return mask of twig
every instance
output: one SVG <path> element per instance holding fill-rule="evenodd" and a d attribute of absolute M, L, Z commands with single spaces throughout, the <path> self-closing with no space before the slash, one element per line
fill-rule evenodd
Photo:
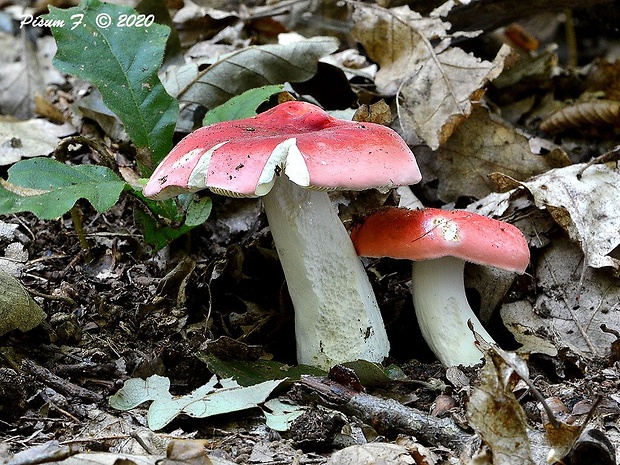
<path fill-rule="evenodd" d="M 354 416 L 371 425 L 381 434 L 390 435 L 397 433 L 408 434 L 416 437 L 423 442 L 436 446 L 443 446 L 460 453 L 474 440 L 475 436 L 463 431 L 450 419 L 441 419 L 427 414 L 419 410 L 405 406 L 394 400 L 376 397 L 341 385 L 325 378 L 305 376 L 296 385 L 302 392 L 321 404 Z"/>
<path fill-rule="evenodd" d="M 86 237 L 81 218 L 81 210 L 76 206 L 78 205 L 73 205 L 70 210 L 70 212 L 74 227 L 74 229 L 78 237 L 84 258 L 87 263 L 90 263 L 93 259 L 92 255 L 90 251 L 90 245 Z"/>
<path fill-rule="evenodd" d="M 22 365 L 27 371 L 36 377 L 45 384 L 60 392 L 74 397 L 78 397 L 87 401 L 94 402 L 100 402 L 103 400 L 103 396 L 90 390 L 77 385 L 56 375 L 49 370 L 41 366 L 30 360 L 25 360 Z"/>
<path fill-rule="evenodd" d="M 35 446 L 27 450 L 17 454 L 11 459 L 7 463 L 11 465 L 35 465 L 53 462 L 58 463 L 75 455 L 79 454 L 79 450 L 71 446 L 61 446 L 55 441 L 48 441 L 48 442 Z"/>
<path fill-rule="evenodd" d="M 596 164 L 604 163 L 616 160 L 620 157 L 620 145 L 614 146 L 614 148 L 607 152 L 590 160 L 590 161 L 577 172 L 576 176 L 579 181 L 582 177 L 586 169 Z"/>
<path fill-rule="evenodd" d="M 28 289 L 28 292 L 32 295 L 36 297 L 40 297 L 46 300 L 57 301 L 61 301 L 66 303 L 72 306 L 76 304 L 75 300 L 67 296 L 54 295 L 41 293 L 32 289 Z"/>
<path fill-rule="evenodd" d="M 574 69 L 578 66 L 578 58 L 577 41 L 574 21 L 572 11 L 571 9 L 565 9 L 564 14 L 566 19 L 565 22 L 565 34 L 567 50 L 568 51 L 567 64 L 568 67 Z"/>

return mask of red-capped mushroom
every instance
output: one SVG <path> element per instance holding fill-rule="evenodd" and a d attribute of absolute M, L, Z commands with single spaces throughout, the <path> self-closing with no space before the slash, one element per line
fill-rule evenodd
<path fill-rule="evenodd" d="M 466 323 L 471 320 L 475 331 L 491 343 L 492 338 L 483 327 L 468 304 L 465 292 L 463 278 L 464 265 L 466 261 L 501 268 L 523 274 L 528 265 L 530 256 L 528 245 L 521 231 L 513 225 L 470 212 L 459 210 L 449 211 L 429 208 L 420 210 L 411 210 L 400 208 L 390 208 L 377 211 L 369 216 L 353 232 L 351 237 L 359 256 L 403 258 L 414 260 L 412 275 L 412 293 L 417 318 L 423 337 L 433 352 L 445 366 L 463 365 L 470 366 L 480 362 L 482 355 L 475 344 L 475 338 Z"/>
<path fill-rule="evenodd" d="M 144 188 L 144 196 L 159 199 L 206 188 L 218 193 L 231 196 L 262 196 L 266 213 L 294 306 L 298 362 L 327 368 L 334 364 L 359 359 L 380 361 L 389 353 L 389 344 L 375 297 L 364 269 L 326 191 L 330 189 L 359 190 L 373 188 L 384 188 L 417 183 L 421 176 L 412 152 L 395 132 L 384 126 L 339 120 L 313 105 L 301 102 L 286 102 L 253 118 L 215 124 L 198 130 L 184 138 L 159 165 Z"/>

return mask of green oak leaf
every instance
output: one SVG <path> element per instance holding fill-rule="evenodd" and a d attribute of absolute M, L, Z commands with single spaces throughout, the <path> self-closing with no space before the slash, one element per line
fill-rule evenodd
<path fill-rule="evenodd" d="M 179 111 L 178 102 L 166 92 L 157 74 L 162 62 L 169 28 L 146 20 L 140 28 L 136 21 L 132 27 L 122 27 L 122 19 L 131 17 L 136 18 L 137 12 L 128 6 L 103 3 L 98 0 L 83 0 L 79 6 L 61 10 L 50 5 L 50 12 L 44 18 L 57 24 L 50 28 L 59 48 L 53 62 L 60 71 L 74 75 L 95 85 L 101 93 L 105 104 L 121 119 L 129 136 L 137 147 L 150 149 L 154 164 L 160 161 L 172 147 L 172 137 Z M 127 24 L 134 21 L 127 19 Z"/>

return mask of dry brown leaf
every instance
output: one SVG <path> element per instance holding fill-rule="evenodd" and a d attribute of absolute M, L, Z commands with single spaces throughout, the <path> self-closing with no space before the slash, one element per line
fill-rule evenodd
<path fill-rule="evenodd" d="M 25 121 L 10 121 L 0 117 L 0 165 L 6 165 L 14 163 L 23 158 L 41 156 L 50 154 L 55 148 L 61 137 L 68 135 L 75 132 L 75 128 L 68 124 L 60 126 L 41 119 L 33 119 Z"/>
<path fill-rule="evenodd" d="M 620 291 L 614 278 L 604 270 L 587 268 L 583 277 L 583 287 L 580 288 L 583 266 L 583 256 L 578 247 L 565 238 L 555 238 L 539 259 L 534 274 L 537 279 L 538 296 L 533 306 L 526 300 L 503 305 L 501 309 L 502 321 L 513 334 L 516 340 L 528 345 L 522 349 L 531 352 L 550 353 L 550 342 L 557 349 L 568 347 L 574 352 L 588 359 L 607 355 L 616 337 L 599 329 L 601 324 L 616 328 L 620 327 Z M 540 339 L 533 339 L 532 334 L 537 335 Z"/>
<path fill-rule="evenodd" d="M 167 450 L 167 459 L 160 461 L 161 465 L 171 465 L 175 464 L 194 465 L 213 465 L 213 463 L 206 454 L 206 448 L 208 444 L 207 440 L 172 439 L 168 445 Z"/>
<path fill-rule="evenodd" d="M 352 34 L 363 46 L 369 57 L 380 65 L 380 69 L 377 73 L 375 83 L 379 92 L 388 95 L 395 95 L 402 83 L 409 78 L 423 57 L 428 59 L 429 54 L 433 54 L 433 47 L 429 41 L 446 38 L 449 26 L 438 18 L 424 18 L 418 13 L 410 10 L 407 6 L 390 9 L 385 9 L 381 7 L 356 5 L 353 14 L 353 24 Z"/>
<path fill-rule="evenodd" d="M 587 168 L 579 179 L 578 175 L 586 164 L 577 164 L 549 171 L 527 182 L 522 183 L 532 194 L 537 206 L 548 210 L 556 222 L 567 231 L 571 239 L 579 243 L 585 256 L 585 265 L 597 268 L 609 266 L 620 271 L 620 260 L 610 255 L 620 244 L 620 215 L 620 176 L 615 163 L 593 165 Z"/>
<path fill-rule="evenodd" d="M 352 120 L 360 122 L 370 122 L 385 125 L 389 125 L 392 120 L 392 117 L 390 108 L 383 99 L 379 101 L 370 105 L 363 104 L 358 108 L 353 116 Z"/>
<path fill-rule="evenodd" d="M 451 26 L 437 17 L 423 17 L 405 6 L 388 10 L 375 6 L 356 6 L 353 16 L 354 23 L 353 34 L 363 45 L 370 58 L 377 62 L 381 67 L 376 76 L 375 83 L 379 92 L 388 95 L 399 94 L 401 126 L 401 132 L 407 143 L 416 143 L 421 139 L 433 149 L 438 148 L 450 135 L 463 118 L 470 114 L 473 100 L 479 99 L 484 85 L 499 75 L 503 67 L 503 62 L 509 51 L 508 47 L 503 47 L 493 62 L 482 60 L 457 48 L 448 46 L 450 38 L 446 30 Z M 440 44 L 435 47 L 430 43 L 438 40 Z"/>
<path fill-rule="evenodd" d="M 432 148 L 436 149 L 450 137 L 462 119 L 466 118 L 472 112 L 472 102 L 481 99 L 483 86 L 499 74 L 503 66 L 503 62 L 508 53 L 508 47 L 503 47 L 493 62 L 484 61 L 458 48 L 451 48 L 440 54 L 434 59 L 429 58 L 402 86 L 399 93 L 401 126 L 404 137 L 408 142 L 413 142 L 415 134 L 422 139 Z"/>
<path fill-rule="evenodd" d="M 542 173 L 551 168 L 568 165 L 570 161 L 564 152 L 558 148 L 543 157 L 535 154 L 530 139 L 502 121 L 490 114 L 487 109 L 480 107 L 475 109 L 470 117 L 459 126 L 447 143 L 434 154 L 426 154 L 422 153 L 417 157 L 426 182 L 438 179 L 438 197 L 445 202 L 455 201 L 459 196 L 472 196 L 480 199 L 492 192 L 495 186 L 489 177 L 490 173 L 499 172 L 518 180 L 524 180 L 536 174 Z"/>
<path fill-rule="evenodd" d="M 416 463 L 405 447 L 398 445 L 386 443 L 369 443 L 367 444 L 350 446 L 334 453 L 327 462 L 327 465 L 373 465 L 377 464 L 394 465 L 405 465 L 409 464 L 413 465 Z"/>
<path fill-rule="evenodd" d="M 509 354 L 492 349 L 485 354 L 486 362 L 480 373 L 480 380 L 478 384 L 473 390 L 467 406 L 467 415 L 470 425 L 480 435 L 484 442 L 493 452 L 493 465 L 534 465 L 531 455 L 530 444 L 527 432 L 527 420 L 524 412 L 514 395 L 513 389 L 520 378 L 528 375 L 526 363 L 513 354 Z M 520 371 L 518 377 L 515 370 Z M 505 362 L 510 359 L 510 363 Z"/>
<path fill-rule="evenodd" d="M 558 132 L 585 127 L 610 126 L 616 126 L 620 127 L 620 102 L 609 100 L 592 100 L 594 101 L 582 102 L 568 106 L 554 113 L 540 123 L 540 129 L 546 132 Z"/>
<path fill-rule="evenodd" d="M 21 119 L 26 119 L 34 116 L 34 98 L 36 94 L 44 95 L 46 90 L 46 84 L 53 83 L 59 84 L 64 82 L 64 78 L 52 65 L 51 61 L 55 51 L 55 42 L 51 36 L 37 39 L 36 48 L 25 35 L 14 37 L 5 34 L 0 40 L 0 45 L 3 49 L 18 50 L 18 58 L 10 62 L 11 57 L 0 57 L 0 113 L 9 114 Z"/>

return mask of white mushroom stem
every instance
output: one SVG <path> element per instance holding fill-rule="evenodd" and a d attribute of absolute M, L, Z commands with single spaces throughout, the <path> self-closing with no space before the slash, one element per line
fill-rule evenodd
<path fill-rule="evenodd" d="M 336 364 L 359 359 L 381 362 L 389 353 L 389 344 L 378 305 L 366 273 L 334 206 L 326 192 L 301 188 L 283 176 L 278 178 L 270 193 L 263 197 L 266 213 L 294 307 L 298 362 L 327 369 Z"/>
<path fill-rule="evenodd" d="M 468 320 L 472 321 L 474 329 L 487 342 L 493 342 L 491 337 L 474 314 L 466 298 L 464 283 L 464 260 L 451 257 L 413 262 L 412 287 L 413 301 L 418 322 L 423 336 L 430 348 L 445 367 L 460 365 L 471 366 L 479 363 L 483 357 L 474 342 L 474 336 L 467 324 Z"/>

